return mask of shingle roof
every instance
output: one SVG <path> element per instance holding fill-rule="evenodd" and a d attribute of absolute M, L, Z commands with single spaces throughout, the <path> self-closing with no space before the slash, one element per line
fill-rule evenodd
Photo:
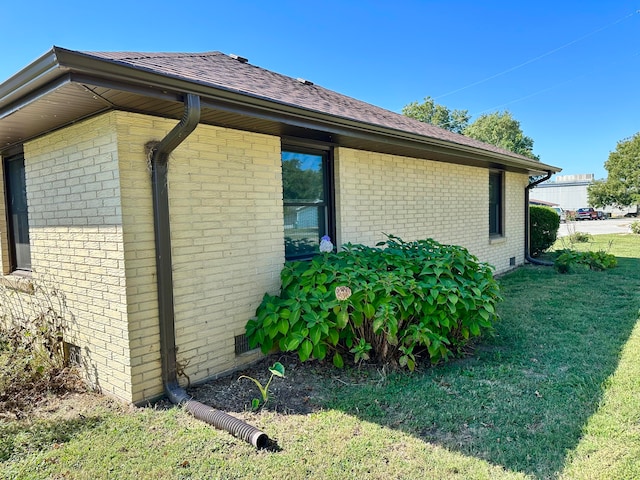
<path fill-rule="evenodd" d="M 419 135 L 523 159 L 528 158 L 500 148 L 405 116 L 341 94 L 314 84 L 306 84 L 296 79 L 243 62 L 221 52 L 214 51 L 199 53 L 154 53 L 132 52 L 79 52 L 86 55 L 135 68 L 204 85 L 232 91 L 324 114 Z"/>

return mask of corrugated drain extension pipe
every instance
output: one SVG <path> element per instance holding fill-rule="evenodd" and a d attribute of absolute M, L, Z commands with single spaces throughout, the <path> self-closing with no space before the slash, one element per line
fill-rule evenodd
<path fill-rule="evenodd" d="M 553 262 L 550 262 L 533 258 L 530 253 L 530 218 L 529 199 L 530 189 L 547 180 L 552 176 L 552 172 L 547 170 L 546 176 L 529 184 L 525 189 L 525 206 L 524 204 L 525 212 L 525 258 L 528 262 L 536 265 L 549 266 L 554 266 Z"/>
<path fill-rule="evenodd" d="M 265 448 L 269 442 L 267 435 L 249 424 L 218 410 L 191 399 L 180 386 L 177 377 L 177 363 L 175 337 L 175 316 L 173 290 L 168 185 L 167 179 L 168 161 L 170 153 L 196 129 L 200 119 L 200 97 L 193 94 L 187 94 L 185 100 L 185 110 L 182 120 L 159 142 L 149 142 L 147 146 L 151 164 L 151 175 L 153 198 L 153 208 L 156 254 L 158 298 L 159 306 L 159 319 L 163 384 L 166 393 L 172 403 L 183 406 L 197 418 L 226 431 L 258 448 Z"/>

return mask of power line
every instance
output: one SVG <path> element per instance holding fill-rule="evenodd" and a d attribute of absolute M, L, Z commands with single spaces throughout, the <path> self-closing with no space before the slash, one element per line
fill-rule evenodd
<path fill-rule="evenodd" d="M 584 72 L 584 74 L 576 76 L 564 81 L 555 84 L 532 93 L 504 103 L 494 107 L 485 109 L 470 116 L 472 117 L 482 114 L 486 112 L 499 110 L 507 106 L 527 99 L 533 97 L 574 81 L 581 78 L 585 77 L 589 74 Z M 617 61 L 608 64 L 597 71 L 601 71 L 610 67 L 622 63 L 622 61 Z M 640 56 L 640 51 L 630 56 L 629 58 Z"/>
<path fill-rule="evenodd" d="M 533 58 L 515 66 L 498 73 L 485 78 L 441 95 L 433 98 L 438 99 L 454 94 L 472 87 L 481 84 L 498 77 L 511 72 L 555 53 L 583 40 L 615 25 L 627 19 L 640 12 L 640 10 L 637 10 L 613 22 L 595 30 L 572 41 Z"/>

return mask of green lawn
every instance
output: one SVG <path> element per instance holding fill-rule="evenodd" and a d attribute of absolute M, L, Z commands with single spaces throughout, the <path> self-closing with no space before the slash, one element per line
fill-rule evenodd
<path fill-rule="evenodd" d="M 640 235 L 596 236 L 592 244 L 579 244 L 580 248 L 608 249 L 619 258 L 618 268 L 602 272 L 582 271 L 566 275 L 557 274 L 552 268 L 527 266 L 500 278 L 505 300 L 500 306 L 501 319 L 494 336 L 479 343 L 472 356 L 414 374 L 367 371 L 347 382 L 337 381 L 331 376 L 317 378 L 317 384 L 323 387 L 323 410 L 307 415 L 280 415 L 266 410 L 259 414 L 246 413 L 246 419 L 277 441 L 278 451 L 257 451 L 249 445 L 190 417 L 179 409 L 130 409 L 107 402 L 84 412 L 66 409 L 59 418 L 0 421 L 0 478 L 136 479 L 217 478 L 430 479 L 640 479 Z"/>

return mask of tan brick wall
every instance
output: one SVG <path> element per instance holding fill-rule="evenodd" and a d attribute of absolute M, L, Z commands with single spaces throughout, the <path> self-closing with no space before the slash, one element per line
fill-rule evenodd
<path fill-rule="evenodd" d="M 150 170 L 145 151 L 145 143 L 152 139 L 160 139 L 176 122 L 123 112 L 113 112 L 117 126 L 119 167 L 121 196 L 126 286 L 131 365 L 132 398 L 135 403 L 162 394 L 159 328 L 155 245 Z"/>
<path fill-rule="evenodd" d="M 234 350 L 234 336 L 244 333 L 247 320 L 253 316 L 265 292 L 276 293 L 279 288 L 279 275 L 284 262 L 284 231 L 280 147 L 280 138 L 200 125 L 175 154 L 170 162 L 169 183 L 176 312 L 176 331 L 179 361 L 189 362 L 187 370 L 194 381 L 234 368 L 253 358 L 244 356 L 236 357 Z"/>
<path fill-rule="evenodd" d="M 90 379 L 106 393 L 134 402 L 162 394 L 151 185 L 144 145 L 150 140 L 161 140 L 177 121 L 121 112 L 111 112 L 37 139 L 24 145 L 34 274 L 56 283 L 66 294 L 73 319 L 69 340 L 80 346 Z M 243 333 L 246 321 L 252 317 L 265 292 L 277 293 L 280 273 L 284 261 L 280 138 L 201 125 L 170 157 L 169 182 L 178 360 L 186 365 L 185 371 L 193 382 L 226 371 L 255 359 L 256 355 L 234 355 L 234 336 Z"/>
<path fill-rule="evenodd" d="M 104 392 L 128 400 L 132 400 L 131 373 L 127 320 L 123 236 L 115 118 L 113 114 L 90 119 L 24 144 L 32 264 L 35 280 L 50 282 L 66 294 L 71 320 L 69 341 L 81 347 L 81 354 L 89 379 Z"/>
<path fill-rule="evenodd" d="M 373 246 L 384 239 L 384 233 L 397 235 L 407 241 L 425 238 L 432 238 L 442 243 L 462 245 L 479 258 L 495 266 L 498 273 L 508 270 L 510 257 L 515 257 L 518 264 L 524 262 L 524 231 L 523 227 L 524 203 L 524 188 L 528 181 L 527 176 L 507 173 L 505 177 L 505 236 L 491 241 L 488 231 L 488 170 L 479 168 L 343 148 L 335 151 L 337 236 L 338 245 L 349 242 Z"/>
<path fill-rule="evenodd" d="M 279 286 L 279 274 L 284 261 L 280 138 L 200 125 L 171 155 L 168 174 L 171 223 L 177 355 L 192 383 L 234 368 L 257 358 L 249 355 L 235 356 L 234 336 L 243 333 L 247 320 L 253 316 L 265 292 L 277 293 Z M 136 386 L 135 401 L 162 393 L 160 366 L 153 223 L 150 182 L 143 147 L 149 140 L 161 140 L 177 122 L 134 114 L 118 113 L 118 132 L 127 282 L 133 382 Z"/>
<path fill-rule="evenodd" d="M 74 319 L 71 340 L 81 346 L 92 380 L 106 392 L 134 402 L 162 394 L 159 345 L 154 237 L 150 177 L 144 146 L 150 140 L 161 140 L 177 122 L 124 112 L 111 112 L 50 134 L 24 145 L 32 246 L 32 261 L 36 274 L 53 280 L 65 290 Z M 242 333 L 247 320 L 252 317 L 265 292 L 277 293 L 284 256 L 280 138 L 201 125 L 173 152 L 169 165 L 169 189 L 178 358 L 192 382 L 228 371 L 256 358 L 234 355 L 234 336 Z M 338 243 L 348 241 L 372 245 L 383 239 L 383 231 L 408 240 L 431 237 L 441 242 L 461 244 L 502 271 L 508 269 L 510 256 L 522 262 L 525 175 L 505 174 L 506 229 L 504 238 L 491 241 L 488 234 L 488 170 L 340 148 L 335 151 Z"/>

